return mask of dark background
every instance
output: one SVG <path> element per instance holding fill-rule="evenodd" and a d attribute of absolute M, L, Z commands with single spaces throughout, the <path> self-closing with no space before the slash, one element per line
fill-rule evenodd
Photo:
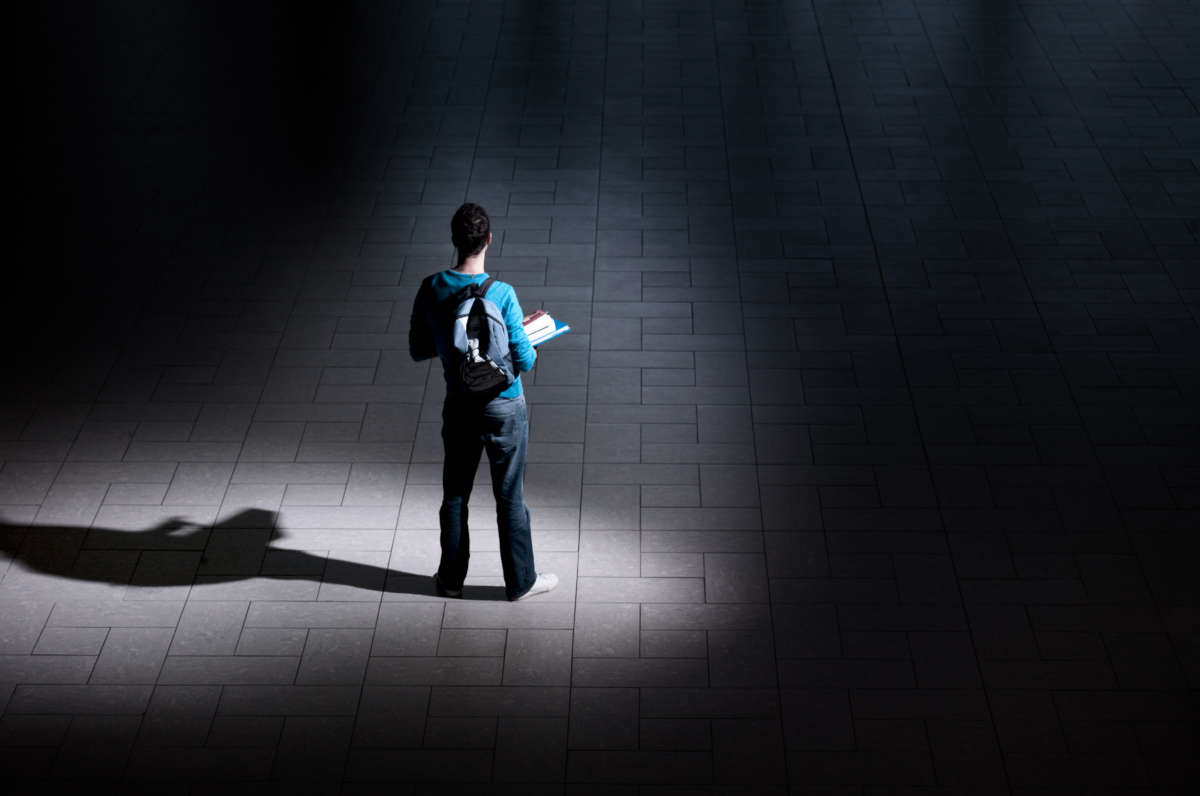
<path fill-rule="evenodd" d="M 127 325 L 164 284 L 204 282 L 188 258 L 219 253 L 236 260 L 239 230 L 265 239 L 331 198 L 346 164 L 346 147 L 371 123 L 370 80 L 379 60 L 386 5 L 292 2 L 231 4 L 128 2 L 98 3 L 21 3 L 12 29 L 17 51 L 21 146 L 17 160 L 21 246 L 5 301 L 5 319 L 13 329 L 37 330 L 33 341 L 52 349 L 81 333 L 105 339 Z"/>

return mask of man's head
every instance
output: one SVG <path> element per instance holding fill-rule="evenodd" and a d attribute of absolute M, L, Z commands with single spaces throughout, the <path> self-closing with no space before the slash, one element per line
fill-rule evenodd
<path fill-rule="evenodd" d="M 468 257 L 479 254 L 490 242 L 490 219 L 484 208 L 476 204 L 468 202 L 458 208 L 451 221 L 452 242 L 458 252 L 458 258 L 460 263 Z"/>

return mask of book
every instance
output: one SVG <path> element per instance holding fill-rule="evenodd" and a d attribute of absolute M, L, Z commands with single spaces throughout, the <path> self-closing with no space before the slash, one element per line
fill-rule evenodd
<path fill-rule="evenodd" d="M 536 346 L 548 340 L 570 331 L 570 325 L 557 320 L 554 320 L 554 327 L 543 334 L 542 335 L 530 338 L 531 345 Z"/>
<path fill-rule="evenodd" d="M 571 330 L 569 325 L 555 319 L 545 309 L 540 309 L 524 318 L 523 327 L 531 344 L 536 346 L 545 341 Z"/>
<path fill-rule="evenodd" d="M 523 321 L 524 330 L 529 337 L 537 336 L 541 336 L 554 328 L 554 320 L 550 314 L 543 309 L 540 309 L 526 317 Z"/>

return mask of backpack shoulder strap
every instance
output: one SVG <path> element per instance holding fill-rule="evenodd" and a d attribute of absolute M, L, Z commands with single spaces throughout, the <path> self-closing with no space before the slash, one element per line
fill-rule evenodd
<path fill-rule="evenodd" d="M 481 283 L 468 286 L 472 294 L 476 297 L 482 298 L 496 281 L 494 277 L 490 276 Z"/>
<path fill-rule="evenodd" d="M 465 301 L 470 298 L 484 298 L 487 291 L 497 280 L 490 276 L 481 283 L 469 283 L 443 300 L 440 305 L 444 312 L 451 314 Z"/>

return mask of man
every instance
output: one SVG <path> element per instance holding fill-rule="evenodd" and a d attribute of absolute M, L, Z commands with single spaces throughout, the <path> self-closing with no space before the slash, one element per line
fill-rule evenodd
<path fill-rule="evenodd" d="M 555 574 L 535 572 L 528 507 L 523 501 L 523 477 L 528 439 L 527 410 L 519 373 L 531 369 L 537 356 L 524 331 L 522 310 L 512 286 L 494 280 L 485 296 L 502 311 L 509 338 L 514 382 L 486 403 L 453 388 L 450 370 L 453 358 L 452 315 L 460 294 L 471 284 L 482 284 L 488 277 L 484 269 L 487 250 L 492 240 L 489 217 L 481 206 L 465 202 L 451 220 L 452 241 L 458 253 L 456 266 L 432 275 L 423 282 L 414 301 L 409 340 L 411 357 L 418 361 L 441 356 L 448 393 L 442 410 L 444 446 L 443 499 L 439 514 L 442 552 L 439 567 L 434 579 L 437 592 L 444 597 L 461 597 L 469 556 L 468 503 L 481 453 L 487 451 L 496 505 L 502 567 L 507 599 L 519 600 L 552 590 L 559 582 Z"/>

